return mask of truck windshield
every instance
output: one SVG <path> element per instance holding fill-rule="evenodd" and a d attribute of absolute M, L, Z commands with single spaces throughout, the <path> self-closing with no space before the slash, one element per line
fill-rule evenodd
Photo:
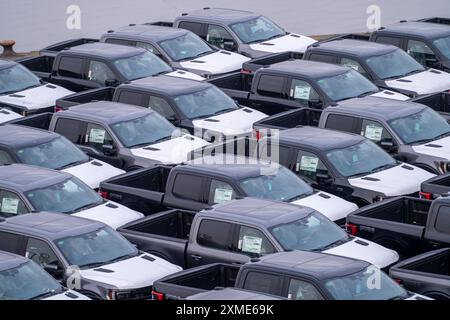
<path fill-rule="evenodd" d="M 284 167 L 278 167 L 275 172 L 271 172 L 265 175 L 243 179 L 239 183 L 240 186 L 244 191 L 246 195 L 251 197 L 268 199 L 280 201 L 293 201 L 304 196 L 310 195 L 313 193 L 313 189 L 309 185 L 288 169 Z"/>
<path fill-rule="evenodd" d="M 0 70 L 0 94 L 7 94 L 22 91 L 31 88 L 39 86 L 42 84 L 40 79 L 22 65 L 18 64 L 8 68 Z"/>
<path fill-rule="evenodd" d="M 423 66 L 421 65 L 409 55 L 401 49 L 397 49 L 392 52 L 385 54 L 368 58 L 365 60 L 370 69 L 382 80 L 387 80 L 393 78 L 404 77 L 415 73 L 420 72 L 425 70 Z"/>
<path fill-rule="evenodd" d="M 54 242 L 71 265 L 75 265 L 81 268 L 93 268 L 119 261 L 131 257 L 138 255 L 138 250 L 119 234 L 108 227 L 104 227 L 95 231 L 84 234 L 57 240 Z"/>
<path fill-rule="evenodd" d="M 59 293 L 64 290 L 60 284 L 34 262 L 28 261 L 14 268 L 0 271 L 0 300 L 28 300 L 48 297 Z"/>
<path fill-rule="evenodd" d="M 128 80 L 135 80 L 141 78 L 148 77 L 170 72 L 172 71 L 172 68 L 152 53 L 147 51 L 137 55 L 130 57 L 118 59 L 114 61 L 114 64 L 123 77 Z"/>
<path fill-rule="evenodd" d="M 329 152 L 326 155 L 328 159 L 340 174 L 345 177 L 353 177 L 366 175 L 392 167 L 397 165 L 397 163 L 389 154 L 372 142 L 369 139 L 355 145 L 340 149 L 336 149 Z"/>
<path fill-rule="evenodd" d="M 174 100 L 178 107 L 185 116 L 190 119 L 204 118 L 220 114 L 221 113 L 238 109 L 238 107 L 232 99 L 217 87 L 213 86 L 206 89 L 188 94 L 180 95 L 174 98 Z"/>
<path fill-rule="evenodd" d="M 368 94 L 374 93 L 379 91 L 377 87 L 371 82 L 366 78 L 358 72 L 354 70 L 350 70 L 344 73 L 331 77 L 322 78 L 318 80 L 317 83 L 319 86 L 329 98 L 334 101 L 338 101 L 361 96 Z"/>
<path fill-rule="evenodd" d="M 96 206 L 103 202 L 102 198 L 93 190 L 76 178 L 72 177 L 62 182 L 50 186 L 29 191 L 25 193 L 26 198 L 29 200 L 35 210 L 40 211 L 48 211 L 66 213 L 70 214 L 78 211 Z"/>
<path fill-rule="evenodd" d="M 450 59 L 450 36 L 446 36 L 448 37 L 439 38 L 433 41 L 433 43 L 436 47 L 441 53 L 445 58 Z"/>
<path fill-rule="evenodd" d="M 405 144 L 424 143 L 436 140 L 450 134 L 450 126 L 445 119 L 436 112 L 429 108 L 425 108 L 423 111 L 404 117 L 388 121 L 389 124 Z"/>
<path fill-rule="evenodd" d="M 16 153 L 21 162 L 26 164 L 49 168 L 52 169 L 63 169 L 70 166 L 80 164 L 88 161 L 89 160 L 88 156 L 64 137 L 59 137 L 51 141 L 37 145 L 22 148 L 17 150 Z"/>
<path fill-rule="evenodd" d="M 230 26 L 233 31 L 243 43 L 249 44 L 263 41 L 268 40 L 286 35 L 286 32 L 280 27 L 265 17 L 261 16 L 247 21 L 231 24 Z"/>
<path fill-rule="evenodd" d="M 324 285 L 327 291 L 337 300 L 382 300 L 403 299 L 408 297 L 408 293 L 383 272 L 374 266 L 369 267 L 356 273 L 342 277 L 327 280 Z"/>
<path fill-rule="evenodd" d="M 347 233 L 337 225 L 322 215 L 316 212 L 312 212 L 311 214 L 301 219 L 288 223 L 276 226 L 270 229 L 270 232 L 285 250 L 323 251 L 335 246 L 346 242 L 350 239 Z"/>
<path fill-rule="evenodd" d="M 171 139 L 172 135 L 176 132 L 176 127 L 174 126 L 162 116 L 155 112 L 154 112 L 145 116 L 117 123 L 112 125 L 111 128 L 125 147 L 129 148 L 136 147 L 140 147 Z"/>
<path fill-rule="evenodd" d="M 163 41 L 159 43 L 162 49 L 169 55 L 172 60 L 177 61 L 192 59 L 196 58 L 209 53 L 212 53 L 213 51 L 202 39 L 195 35 L 191 33 L 187 33 L 179 37 Z"/>

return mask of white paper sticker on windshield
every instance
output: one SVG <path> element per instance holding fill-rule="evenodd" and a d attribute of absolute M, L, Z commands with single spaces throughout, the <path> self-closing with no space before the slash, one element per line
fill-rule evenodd
<path fill-rule="evenodd" d="M 214 198 L 214 203 L 221 203 L 232 200 L 232 196 L 233 190 L 224 188 L 217 188 L 215 189 Z"/>
<path fill-rule="evenodd" d="M 261 253 L 262 243 L 262 238 L 250 236 L 244 236 L 242 240 L 242 251 L 245 252 L 260 254 Z"/>
<path fill-rule="evenodd" d="M 104 143 L 106 131 L 103 129 L 92 128 L 90 131 L 89 136 L 89 142 L 96 143 Z"/>
<path fill-rule="evenodd" d="M 298 99 L 309 100 L 311 88 L 310 86 L 306 86 L 296 85 L 295 88 L 294 93 L 293 95 L 294 99 Z"/>
<path fill-rule="evenodd" d="M 370 140 L 379 141 L 381 140 L 382 133 L 384 128 L 375 124 L 368 124 L 365 129 L 365 133 L 364 136 Z"/>
<path fill-rule="evenodd" d="M 318 162 L 318 158 L 317 157 L 307 156 L 302 156 L 300 164 L 300 170 L 304 171 L 308 171 L 315 172 L 317 171 Z"/>
<path fill-rule="evenodd" d="M 359 71 L 359 67 L 358 63 L 352 61 L 348 61 L 343 64 L 343 65 L 347 67 L 349 67 L 359 72 L 360 70 Z"/>
<path fill-rule="evenodd" d="M 2 199 L 1 210 L 2 212 L 7 213 L 17 214 L 18 210 L 19 199 L 15 198 L 4 198 Z"/>

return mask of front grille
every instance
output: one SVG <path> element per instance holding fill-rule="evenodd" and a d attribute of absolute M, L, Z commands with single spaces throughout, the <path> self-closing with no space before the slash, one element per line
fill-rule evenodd
<path fill-rule="evenodd" d="M 116 293 L 116 298 L 119 300 L 147 300 L 152 299 L 152 286 L 148 286 L 148 287 L 133 289 L 126 291 L 120 291 Z"/>

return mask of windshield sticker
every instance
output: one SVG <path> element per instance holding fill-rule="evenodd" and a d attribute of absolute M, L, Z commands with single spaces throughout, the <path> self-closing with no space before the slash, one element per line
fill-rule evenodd
<path fill-rule="evenodd" d="M 309 100 L 310 95 L 311 87 L 307 85 L 306 86 L 296 85 L 295 88 L 293 96 L 295 100 L 296 99 Z"/>
<path fill-rule="evenodd" d="M 365 129 L 365 133 L 364 136 L 369 139 L 372 140 L 376 141 L 380 141 L 383 131 L 383 127 L 379 126 L 375 124 L 368 124 Z"/>
<path fill-rule="evenodd" d="M 214 203 L 221 203 L 232 200 L 232 196 L 233 190 L 224 188 L 217 188 L 215 189 L 214 198 Z"/>
<path fill-rule="evenodd" d="M 242 251 L 245 252 L 260 254 L 261 253 L 262 245 L 262 238 L 250 236 L 244 236 L 242 240 Z"/>
<path fill-rule="evenodd" d="M 89 142 L 103 144 L 105 140 L 105 136 L 106 132 L 104 129 L 99 129 L 93 128 L 90 130 L 89 137 Z"/>
<path fill-rule="evenodd" d="M 4 198 L 2 199 L 1 210 L 2 212 L 7 213 L 17 214 L 18 211 L 19 199 L 15 198 Z"/>
<path fill-rule="evenodd" d="M 305 171 L 316 172 L 317 170 L 318 163 L 318 159 L 317 157 L 307 156 L 302 156 L 300 164 L 300 170 Z"/>
<path fill-rule="evenodd" d="M 70 192 L 78 192 L 79 190 L 79 189 L 76 183 L 75 183 L 71 180 L 69 180 L 64 183 L 64 187 L 63 187 L 65 191 Z"/>
<path fill-rule="evenodd" d="M 360 71 L 359 69 L 359 65 L 355 62 L 351 61 L 347 61 L 349 62 L 346 62 L 343 64 L 344 66 L 349 67 L 359 72 Z"/>

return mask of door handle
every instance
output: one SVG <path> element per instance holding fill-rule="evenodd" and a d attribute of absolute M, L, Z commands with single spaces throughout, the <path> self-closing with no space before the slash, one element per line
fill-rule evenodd
<path fill-rule="evenodd" d="M 193 254 L 191 254 L 191 256 L 194 260 L 198 261 L 203 259 L 203 257 L 199 255 Z"/>

